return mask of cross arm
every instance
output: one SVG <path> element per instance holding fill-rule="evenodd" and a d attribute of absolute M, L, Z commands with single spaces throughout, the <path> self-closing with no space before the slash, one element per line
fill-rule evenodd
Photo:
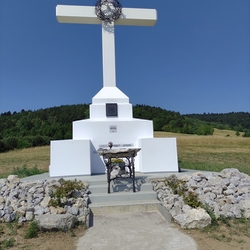
<path fill-rule="evenodd" d="M 56 5 L 56 15 L 58 22 L 63 23 L 68 23 L 89 24 L 102 24 L 102 21 L 98 19 L 95 13 L 95 7 L 90 6 Z M 121 18 L 114 22 L 117 25 L 121 25 L 144 26 L 154 26 L 156 22 L 157 18 L 157 11 L 154 9 L 143 9 L 127 8 L 123 8 Z"/>

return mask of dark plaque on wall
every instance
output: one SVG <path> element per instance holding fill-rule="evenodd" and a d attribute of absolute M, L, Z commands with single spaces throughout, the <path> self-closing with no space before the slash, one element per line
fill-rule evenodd
<path fill-rule="evenodd" d="M 118 108 L 117 103 L 106 103 L 106 116 L 109 117 L 118 117 Z"/>

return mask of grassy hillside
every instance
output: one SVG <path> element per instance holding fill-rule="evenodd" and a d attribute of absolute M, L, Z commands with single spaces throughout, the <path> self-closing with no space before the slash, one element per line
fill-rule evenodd
<path fill-rule="evenodd" d="M 179 164 L 181 168 L 214 171 L 220 171 L 225 168 L 237 168 L 241 171 L 246 173 L 250 175 L 250 138 L 246 138 L 240 137 L 235 135 L 235 131 L 225 130 L 221 130 L 215 129 L 213 136 L 206 136 L 188 135 L 169 133 L 159 132 L 155 132 L 155 137 L 177 137 Z"/>
<path fill-rule="evenodd" d="M 13 170 L 13 168 L 22 167 L 26 164 L 27 168 L 31 168 L 35 166 L 42 170 L 48 171 L 49 170 L 50 158 L 50 148 L 49 146 L 45 146 L 43 147 L 37 147 L 25 149 L 18 150 L 18 149 L 4 153 L 0 153 L 0 175 L 11 173 Z"/>
<path fill-rule="evenodd" d="M 250 138 L 244 138 L 235 135 L 235 131 L 225 130 L 219 130 L 215 129 L 214 135 L 208 136 L 203 136 L 180 134 L 165 132 L 155 132 L 155 137 L 176 137 L 177 139 L 179 163 L 181 168 L 187 168 L 199 170 L 219 171 L 225 168 L 237 168 L 241 171 L 250 175 Z M 18 167 L 20 168 L 25 165 L 29 168 L 36 166 L 42 170 L 48 171 L 50 162 L 50 146 L 45 146 L 43 147 L 38 147 L 11 151 L 4 153 L 0 153 L 0 175 L 11 173 L 14 167 Z"/>

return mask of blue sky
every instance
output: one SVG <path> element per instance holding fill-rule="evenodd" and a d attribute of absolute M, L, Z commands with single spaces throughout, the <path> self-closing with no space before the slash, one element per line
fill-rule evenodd
<path fill-rule="evenodd" d="M 116 48 L 116 65 L 117 87 L 123 91 L 129 97 L 132 104 L 143 104 L 159 107 L 184 114 L 195 113 L 205 113 L 250 112 L 250 0 L 120 0 L 123 7 L 146 8 L 156 8 L 158 13 L 158 20 L 154 27 L 117 26 L 115 30 Z M 101 25 L 60 24 L 56 21 L 55 8 L 57 4 L 80 5 L 93 6 L 96 0 L 0 0 L 0 113 L 9 111 L 32 110 L 57 106 L 86 103 L 91 103 L 93 97 L 102 87 Z"/>

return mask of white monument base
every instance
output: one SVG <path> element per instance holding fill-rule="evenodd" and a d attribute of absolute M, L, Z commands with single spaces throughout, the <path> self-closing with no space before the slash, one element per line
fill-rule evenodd
<path fill-rule="evenodd" d="M 168 172 L 178 172 L 178 162 L 176 140 L 175 138 L 153 138 L 153 121 L 137 119 L 123 119 L 110 118 L 108 119 L 90 119 L 77 121 L 73 122 L 73 140 L 53 141 L 51 143 L 51 154 L 50 177 L 75 176 L 80 175 L 105 174 L 105 166 L 102 159 L 96 151 L 100 148 L 108 148 L 108 142 L 112 141 L 114 145 L 113 148 L 131 148 L 138 147 L 142 149 L 135 158 L 135 171 L 145 173 Z"/>
<path fill-rule="evenodd" d="M 91 173 L 96 174 L 105 173 L 105 169 L 104 164 L 101 159 L 97 151 L 100 148 L 108 148 L 108 142 L 113 142 L 115 148 L 122 148 L 139 147 L 139 138 L 153 138 L 153 125 L 152 121 L 139 119 L 129 119 L 108 118 L 104 119 L 89 119 L 77 121 L 73 122 L 73 140 L 83 140 L 90 139 L 94 150 L 91 151 Z M 138 170 L 136 164 L 136 171 Z"/>
<path fill-rule="evenodd" d="M 108 147 L 108 142 L 112 141 L 115 147 L 138 147 L 138 140 L 141 138 L 153 138 L 153 122 L 148 120 L 136 119 L 107 118 L 105 119 L 89 119 L 77 121 L 73 122 L 73 140 L 90 139 L 96 149 L 103 147 Z"/>

